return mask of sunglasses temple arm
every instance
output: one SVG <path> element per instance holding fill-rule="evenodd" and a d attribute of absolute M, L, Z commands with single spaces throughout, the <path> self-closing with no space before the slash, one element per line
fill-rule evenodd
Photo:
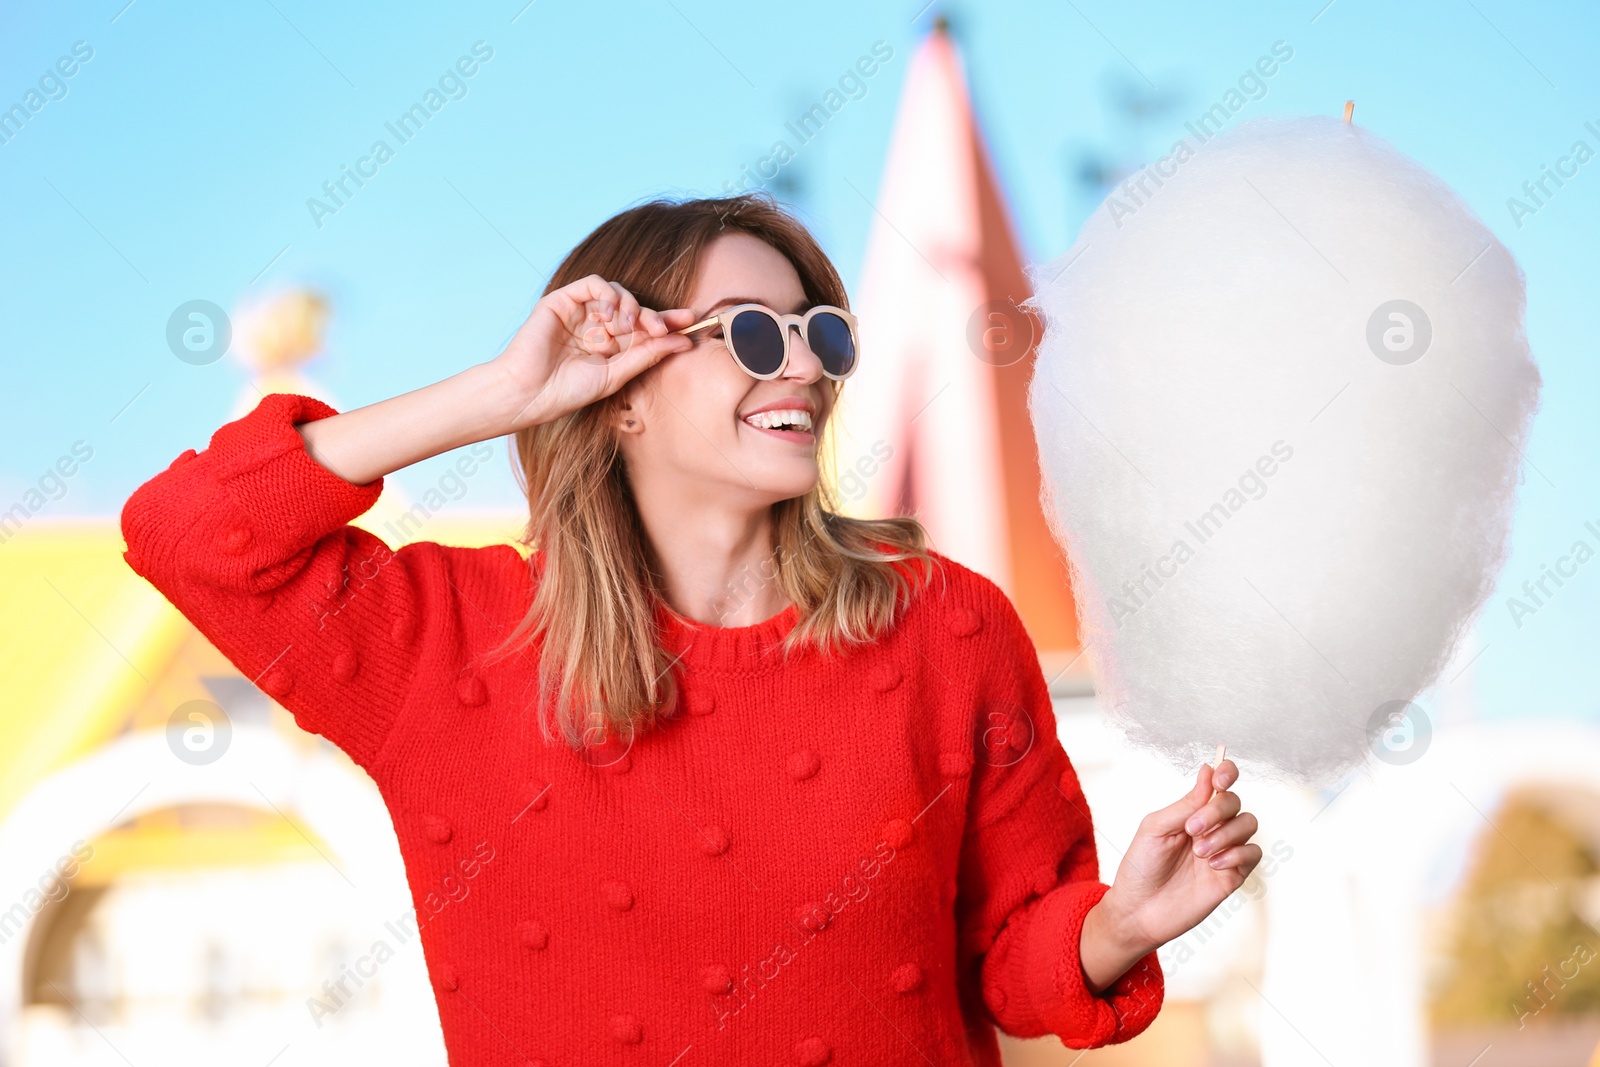
<path fill-rule="evenodd" d="M 680 334 L 688 334 L 707 327 L 714 324 L 718 321 L 719 316 L 713 316 L 687 327 L 673 332 Z"/>

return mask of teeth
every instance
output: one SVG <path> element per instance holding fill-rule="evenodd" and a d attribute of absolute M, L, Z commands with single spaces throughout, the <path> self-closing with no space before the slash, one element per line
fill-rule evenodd
<path fill-rule="evenodd" d="M 803 410 L 775 410 L 756 413 L 745 417 L 746 422 L 755 426 L 771 429 L 781 428 L 811 431 L 813 423 L 810 414 Z"/>

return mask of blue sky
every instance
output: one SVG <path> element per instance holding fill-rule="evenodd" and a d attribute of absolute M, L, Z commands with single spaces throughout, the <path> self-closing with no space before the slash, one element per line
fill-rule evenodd
<path fill-rule="evenodd" d="M 0 149 L 0 193 L 7 208 L 0 263 L 0 509 L 10 506 L 79 440 L 94 453 L 40 516 L 112 515 L 136 485 L 227 420 L 247 374 L 230 358 L 199 367 L 176 360 L 164 342 L 167 317 L 185 300 L 208 299 L 228 309 L 290 283 L 316 285 L 334 301 L 327 353 L 311 370 L 348 408 L 418 387 L 494 355 L 534 303 L 548 273 L 589 229 L 628 204 L 660 192 L 716 195 L 880 39 L 895 53 L 783 172 L 789 193 L 854 290 L 895 107 L 911 53 L 939 8 L 910 3 L 752 5 L 690 0 L 648 0 L 609 6 L 547 0 L 335 10 L 303 0 L 249 0 L 233 5 L 113 0 L 8 9 L 0 39 L 0 109 L 22 101 L 79 41 L 93 53 Z M 1515 626 L 1504 598 L 1581 539 L 1600 546 L 1600 486 L 1593 308 L 1600 159 L 1592 160 L 1519 226 L 1506 202 L 1581 139 L 1600 150 L 1600 80 L 1591 56 L 1600 18 L 1593 6 L 1478 0 L 1397 5 L 1366 0 L 1194 5 L 1079 2 L 943 5 L 963 50 L 977 108 L 1027 256 L 1045 260 L 1065 250 L 1100 195 L 1079 177 L 1092 161 L 1121 167 L 1153 158 L 1278 40 L 1295 54 L 1239 116 L 1336 112 L 1355 98 L 1358 120 L 1446 179 L 1509 247 L 1529 277 L 1529 334 L 1546 383 L 1505 577 L 1480 622 L 1479 701 L 1485 716 L 1543 713 L 1593 717 L 1600 711 L 1600 560 L 1590 562 L 1535 614 Z M 383 128 L 479 43 L 493 52 L 424 128 L 319 227 L 306 202 L 387 134 Z M 496 468 L 461 503 L 477 509 L 518 502 L 509 470 Z M 416 493 L 436 481 L 443 459 L 394 476 Z M 1112 104 L 1117 96 L 1166 103 L 1138 122 Z"/>

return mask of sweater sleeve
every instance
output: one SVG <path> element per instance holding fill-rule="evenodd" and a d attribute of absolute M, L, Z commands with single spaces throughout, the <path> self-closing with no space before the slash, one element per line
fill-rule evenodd
<path fill-rule="evenodd" d="M 302 728 L 326 737 L 370 773 L 410 687 L 418 659 L 413 644 L 440 578 L 439 556 L 425 542 L 392 551 L 381 539 L 348 523 L 371 507 L 382 491 L 382 478 L 363 486 L 344 481 L 310 457 L 295 425 L 335 414 L 326 403 L 294 394 L 269 394 L 246 416 L 218 428 L 204 452 L 187 451 L 131 495 L 121 512 L 128 565 L 162 592 L 242 673 L 291 712 Z"/>
<path fill-rule="evenodd" d="M 1090 991 L 1078 948 L 1085 916 L 1110 887 L 1099 880 L 1093 821 L 1075 770 L 1060 743 L 1053 706 L 1035 648 L 1011 602 L 998 587 L 986 582 L 991 597 L 983 612 L 982 673 L 967 826 L 961 852 L 957 913 L 961 973 L 972 977 L 994 1024 L 1017 1038 L 1055 1034 L 1067 1047 L 1088 1049 L 1126 1041 L 1148 1028 L 1163 1003 L 1163 975 L 1153 950 L 1098 995 Z"/>

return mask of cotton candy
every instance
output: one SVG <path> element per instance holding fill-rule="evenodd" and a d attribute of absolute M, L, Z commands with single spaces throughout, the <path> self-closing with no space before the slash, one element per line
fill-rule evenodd
<path fill-rule="evenodd" d="M 1136 743 L 1191 769 L 1225 743 L 1229 754 L 1271 778 L 1326 783 L 1376 751 L 1377 731 L 1440 676 L 1494 586 L 1505 559 L 1521 459 L 1542 383 L 1524 334 L 1524 280 L 1512 256 L 1444 183 L 1377 136 L 1334 118 L 1261 119 L 1202 141 L 1192 137 L 1111 193 L 1064 256 L 1028 269 L 1035 294 L 1027 303 L 1045 322 L 1028 399 L 1044 475 L 1042 498 L 1053 532 L 1069 557 L 1083 636 L 1102 706 Z"/>

